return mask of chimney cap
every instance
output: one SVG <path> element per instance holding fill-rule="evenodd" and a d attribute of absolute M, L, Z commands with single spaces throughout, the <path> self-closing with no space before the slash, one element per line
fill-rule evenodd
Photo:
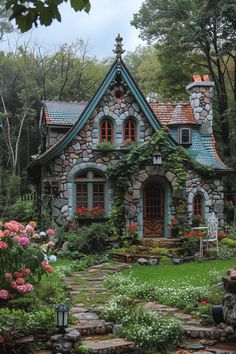
<path fill-rule="evenodd" d="M 189 90 L 193 88 L 194 87 L 214 87 L 215 83 L 214 82 L 209 80 L 209 76 L 207 74 L 202 76 L 199 74 L 194 74 L 192 77 L 193 82 L 186 86 L 186 89 Z"/>

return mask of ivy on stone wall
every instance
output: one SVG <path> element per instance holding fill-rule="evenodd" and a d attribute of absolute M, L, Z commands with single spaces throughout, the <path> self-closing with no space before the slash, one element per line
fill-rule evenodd
<path fill-rule="evenodd" d="M 165 172 L 170 171 L 176 175 L 177 180 L 174 186 L 176 190 L 183 188 L 187 179 L 187 167 L 193 168 L 201 173 L 206 173 L 208 174 L 213 170 L 208 167 L 194 161 L 181 146 L 172 146 L 168 141 L 169 136 L 166 127 L 157 132 L 146 142 L 142 144 L 135 144 L 130 147 L 129 153 L 125 154 L 117 164 L 112 165 L 108 168 L 107 175 L 114 185 L 115 193 L 122 196 L 126 189 L 130 186 L 132 182 L 138 175 L 139 171 L 148 165 L 152 165 L 152 156 L 157 150 L 161 153 Z"/>
<path fill-rule="evenodd" d="M 113 184 L 116 202 L 114 206 L 116 210 L 115 215 L 119 214 L 119 219 L 122 214 L 124 215 L 120 209 L 119 213 L 117 209 L 122 208 L 123 203 L 122 203 L 125 191 L 131 186 L 133 181 L 138 177 L 139 171 L 152 164 L 153 155 L 157 150 L 161 153 L 163 164 L 162 166 L 165 173 L 169 171 L 173 173 L 176 177 L 173 186 L 173 190 L 182 190 L 185 186 L 186 181 L 188 176 L 187 171 L 189 169 L 193 169 L 197 171 L 201 174 L 207 174 L 208 176 L 213 173 L 213 169 L 194 161 L 187 153 L 183 147 L 171 145 L 169 139 L 168 129 L 164 128 L 154 134 L 149 140 L 142 144 L 135 144 L 131 146 L 129 152 L 123 155 L 123 156 L 116 164 L 108 166 L 107 177 Z M 116 223 L 115 217 L 113 225 Z M 113 214 L 111 212 L 111 220 Z"/>

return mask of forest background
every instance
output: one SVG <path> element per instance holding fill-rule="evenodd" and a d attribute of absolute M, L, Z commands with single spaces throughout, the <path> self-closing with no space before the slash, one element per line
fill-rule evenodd
<path fill-rule="evenodd" d="M 134 14 L 132 25 L 140 30 L 140 36 L 148 42 L 146 47 L 138 47 L 132 52 L 127 51 L 124 60 L 145 96 L 154 94 L 158 101 L 189 100 L 185 87 L 190 84 L 193 73 L 208 74 L 215 83 L 214 108 L 214 132 L 218 150 L 225 163 L 236 169 L 236 37 L 236 5 L 234 0 L 146 0 L 138 13 Z M 0 216 L 5 214 L 8 208 L 21 196 L 32 191 L 32 186 L 27 168 L 30 164 L 32 155 L 37 154 L 40 143 L 39 126 L 41 100 L 78 101 L 87 101 L 94 95 L 114 58 L 105 58 L 101 61 L 89 54 L 89 44 L 79 38 L 70 44 L 64 44 L 54 51 L 47 52 L 39 45 L 28 42 L 8 51 L 0 51 Z M 0 41 L 8 33 L 15 30 L 5 9 L 5 5 L 1 1 L 0 10 Z M 236 190 L 235 176 L 233 174 L 225 180 L 227 191 Z"/>

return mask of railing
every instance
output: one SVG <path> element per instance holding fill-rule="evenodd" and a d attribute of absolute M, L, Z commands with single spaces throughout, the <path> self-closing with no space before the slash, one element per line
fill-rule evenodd
<path fill-rule="evenodd" d="M 25 194 L 17 198 L 17 201 L 35 201 L 37 198 L 37 194 L 36 192 L 32 192 L 32 193 Z"/>

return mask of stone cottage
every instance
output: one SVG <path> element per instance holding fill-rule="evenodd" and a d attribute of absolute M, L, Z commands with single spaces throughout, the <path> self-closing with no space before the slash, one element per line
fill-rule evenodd
<path fill-rule="evenodd" d="M 127 151 L 127 146 L 132 143 L 143 144 L 150 139 L 153 134 L 166 126 L 169 130 L 168 137 L 166 142 L 176 146 L 182 145 L 191 158 L 205 166 L 210 166 L 214 171 L 214 177 L 203 175 L 193 168 L 188 168 L 186 182 L 181 194 L 185 204 L 185 213 L 191 225 L 192 215 L 206 216 L 214 210 L 223 226 L 224 195 L 223 191 L 222 176 L 231 170 L 220 160 L 215 147 L 212 125 L 213 118 L 212 101 L 214 83 L 206 76 L 195 75 L 192 82 L 187 87 L 190 98 L 190 102 L 178 102 L 170 103 L 148 102 L 142 93 L 122 60 L 122 38 L 118 35 L 114 52 L 117 57 L 97 92 L 90 102 L 65 102 L 43 101 L 40 120 L 41 142 L 41 153 L 34 158 L 34 164 L 37 177 L 42 210 L 46 208 L 51 214 L 54 221 L 59 224 L 73 220 L 77 208 L 85 208 L 91 210 L 97 207 L 104 209 L 109 216 L 113 204 L 114 192 L 112 183 L 108 180 L 106 172 L 110 164 L 115 165 Z M 140 237 L 170 237 L 169 225 L 178 212 L 176 200 L 176 192 L 174 188 L 176 181 L 175 171 L 171 170 L 167 171 L 162 168 L 163 158 L 158 150 L 140 171 L 124 194 L 124 203 L 126 210 L 127 225 L 137 223 Z M 112 148 L 101 151 L 104 144 L 110 144 Z"/>

